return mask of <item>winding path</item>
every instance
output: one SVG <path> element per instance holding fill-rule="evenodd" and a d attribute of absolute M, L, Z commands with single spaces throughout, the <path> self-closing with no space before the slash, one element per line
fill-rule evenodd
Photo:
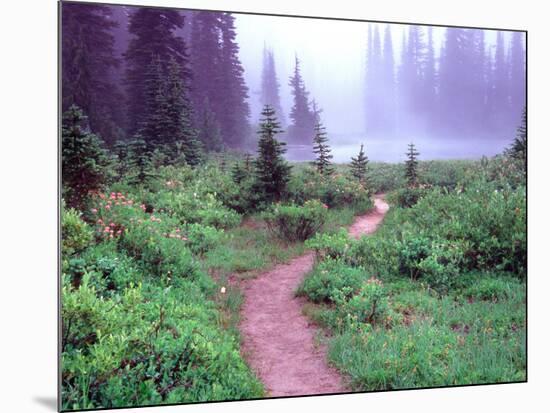
<path fill-rule="evenodd" d="M 318 330 L 302 313 L 302 306 L 306 300 L 294 297 L 294 292 L 306 274 L 312 269 L 314 262 L 314 254 L 309 252 L 284 264 L 279 265 L 244 284 L 244 300 L 240 328 L 243 340 L 242 351 L 249 364 L 263 383 L 269 396 L 274 397 L 298 395 L 324 394 L 345 392 L 346 388 L 339 373 L 326 363 L 326 348 L 323 344 L 315 343 L 315 336 Z M 384 217 L 389 208 L 382 194 L 375 197 L 375 208 L 367 214 L 357 217 L 349 229 L 350 235 L 356 238 L 374 232 Z"/>

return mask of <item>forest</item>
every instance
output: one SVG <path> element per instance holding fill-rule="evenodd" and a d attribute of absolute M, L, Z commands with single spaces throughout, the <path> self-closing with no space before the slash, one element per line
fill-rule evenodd
<path fill-rule="evenodd" d="M 61 2 L 61 393 L 63 410 L 251 399 L 273 396 L 319 394 L 526 381 L 527 175 L 527 123 L 524 33 L 410 25 L 401 29 L 402 45 L 394 49 L 392 24 L 364 24 L 363 78 L 354 86 L 364 105 L 360 106 L 362 136 L 348 143 L 354 152 L 337 156 L 339 128 L 350 121 L 336 118 L 319 87 L 306 88 L 309 59 L 292 52 L 285 90 L 279 79 L 275 49 L 264 42 L 258 68 L 245 67 L 239 41 L 239 15 L 231 13 Z M 459 139 L 462 146 L 494 145 L 488 156 L 430 157 L 449 139 Z M 373 137 L 382 140 L 394 163 L 369 153 Z M 259 85 L 250 85 L 247 71 L 258 71 Z M 429 143 L 414 138 L 429 134 Z M 298 150 L 305 158 L 295 160 Z"/>

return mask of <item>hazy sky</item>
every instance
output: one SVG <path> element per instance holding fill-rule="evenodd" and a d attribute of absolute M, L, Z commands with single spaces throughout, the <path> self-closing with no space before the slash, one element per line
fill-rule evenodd
<path fill-rule="evenodd" d="M 253 15 L 245 15 L 235 14 L 241 60 L 245 69 L 245 76 L 250 92 L 250 101 L 253 121 L 257 120 L 260 109 L 259 95 L 262 65 L 262 51 L 265 44 L 274 50 L 277 73 L 281 88 L 282 105 L 287 111 L 285 115 L 288 119 L 288 109 L 292 104 L 288 81 L 294 67 L 294 57 L 296 53 L 301 61 L 303 77 L 307 88 L 323 110 L 322 117 L 329 133 L 340 135 L 358 135 L 364 132 L 364 75 L 368 24 L 363 22 Z M 396 62 L 399 62 L 403 33 L 408 29 L 408 25 L 390 24 Z M 444 37 L 445 28 L 435 27 L 433 29 L 437 57 L 439 51 L 439 47 Z M 497 32 L 488 30 L 486 34 L 487 44 L 493 44 Z M 385 24 L 379 23 L 382 44 Z"/>

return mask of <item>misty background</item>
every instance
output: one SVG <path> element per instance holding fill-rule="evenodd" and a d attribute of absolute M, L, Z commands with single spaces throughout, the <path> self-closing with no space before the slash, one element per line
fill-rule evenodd
<path fill-rule="evenodd" d="M 402 161 L 408 142 L 415 142 L 423 159 L 476 158 L 500 153 L 512 141 L 525 104 L 525 34 L 520 32 L 450 28 L 212 12 L 158 9 L 133 6 L 104 6 L 66 3 L 62 4 L 63 90 L 63 108 L 75 102 L 89 114 L 91 127 L 101 135 L 109 146 L 143 131 L 146 94 L 151 61 L 158 57 L 160 72 L 169 73 L 169 59 L 175 60 L 181 69 L 181 79 L 188 90 L 191 122 L 207 150 L 218 151 L 226 149 L 253 152 L 257 138 L 256 131 L 263 105 L 268 103 L 276 108 L 285 133 L 282 137 L 288 144 L 287 158 L 294 160 L 312 160 L 311 145 L 314 123 L 320 121 L 327 128 L 335 162 L 348 162 L 364 142 L 369 159 L 381 161 Z M 96 68 L 83 73 L 78 69 L 83 63 Z"/>

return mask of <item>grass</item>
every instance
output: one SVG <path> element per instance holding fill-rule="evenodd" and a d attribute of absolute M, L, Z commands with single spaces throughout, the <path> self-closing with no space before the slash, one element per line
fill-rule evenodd
<path fill-rule="evenodd" d="M 391 309 L 402 316 L 399 323 L 393 325 L 389 328 L 381 325 L 348 325 L 339 318 L 337 305 L 307 303 L 303 310 L 305 315 L 331 332 L 328 360 L 349 378 L 351 389 L 355 391 L 367 391 L 472 384 L 522 381 L 526 380 L 526 365 L 525 284 L 509 278 L 505 283 L 509 296 L 496 300 L 476 299 L 459 293 L 438 297 L 420 283 L 406 280 L 389 281 L 385 285 Z M 486 280 L 495 280 L 493 276 L 485 274 L 478 284 L 483 285 Z M 470 291 L 475 290 L 475 285 L 471 285 Z"/>

